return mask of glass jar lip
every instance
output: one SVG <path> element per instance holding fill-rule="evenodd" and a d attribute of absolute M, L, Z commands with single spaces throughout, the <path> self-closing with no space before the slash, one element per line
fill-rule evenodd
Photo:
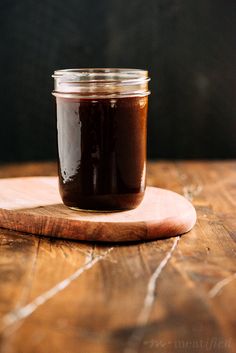
<path fill-rule="evenodd" d="M 150 79 L 148 76 L 148 71 L 140 69 L 116 68 L 78 68 L 76 69 L 66 69 L 56 70 L 52 76 L 54 79 L 54 89 L 52 94 L 57 97 L 73 98 L 84 97 L 98 97 L 102 98 L 117 97 L 144 96 L 151 94 L 148 88 L 148 83 Z"/>
<path fill-rule="evenodd" d="M 151 79 L 148 76 L 148 71 L 143 69 L 123 68 L 74 68 L 70 69 L 65 69 L 55 70 L 52 77 L 56 79 L 60 79 L 60 81 L 71 83 L 80 83 L 84 84 L 89 83 L 89 84 L 94 83 L 120 83 L 127 84 L 143 82 L 147 82 Z"/>

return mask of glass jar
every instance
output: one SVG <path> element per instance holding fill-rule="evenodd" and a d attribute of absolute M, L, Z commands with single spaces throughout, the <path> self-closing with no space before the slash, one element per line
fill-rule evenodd
<path fill-rule="evenodd" d="M 138 206 L 143 199 L 146 183 L 146 136 L 148 97 L 150 93 L 148 89 L 148 72 L 144 70 L 130 69 L 69 69 L 69 70 L 56 70 L 53 75 L 55 84 L 53 94 L 56 98 L 57 108 L 58 156 L 59 187 L 61 196 L 64 204 L 74 209 L 97 211 L 110 211 L 132 209 Z"/>

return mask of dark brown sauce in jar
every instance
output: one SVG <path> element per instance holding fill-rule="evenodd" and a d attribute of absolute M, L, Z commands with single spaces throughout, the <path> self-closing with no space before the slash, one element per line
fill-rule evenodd
<path fill-rule="evenodd" d="M 146 182 L 146 132 L 148 99 L 147 95 L 125 97 L 119 96 L 107 97 L 82 97 L 74 95 L 69 97 L 57 96 L 58 155 L 59 189 L 64 204 L 72 208 L 97 211 L 109 211 L 131 209 L 137 207 L 143 199 Z"/>

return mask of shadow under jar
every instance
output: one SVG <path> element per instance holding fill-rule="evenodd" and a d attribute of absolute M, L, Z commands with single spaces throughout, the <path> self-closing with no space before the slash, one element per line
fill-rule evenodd
<path fill-rule="evenodd" d="M 128 69 L 70 69 L 54 71 L 55 87 L 53 94 L 56 98 L 57 108 L 58 154 L 59 189 L 64 204 L 69 207 L 75 209 L 95 211 L 109 211 L 133 209 L 139 205 L 143 198 L 146 184 L 146 136 L 148 97 L 148 72 L 144 70 Z"/>

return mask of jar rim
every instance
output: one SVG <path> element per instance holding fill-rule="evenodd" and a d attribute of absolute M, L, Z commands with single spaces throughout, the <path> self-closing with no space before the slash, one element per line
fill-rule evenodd
<path fill-rule="evenodd" d="M 75 69 L 66 69 L 56 70 L 52 76 L 54 79 L 54 90 L 52 94 L 57 97 L 64 97 L 71 98 L 80 96 L 83 97 L 116 97 L 139 96 L 149 95 L 148 84 L 150 80 L 147 70 L 123 68 L 77 68 Z"/>
<path fill-rule="evenodd" d="M 72 83 L 90 83 L 94 82 L 101 83 L 105 82 L 112 83 L 116 82 L 125 83 L 149 81 L 150 79 L 148 76 L 148 71 L 143 69 L 123 68 L 73 68 L 71 69 L 65 69 L 55 70 L 52 76 L 54 78 L 58 78 L 63 79 L 64 83 L 67 80 Z"/>

